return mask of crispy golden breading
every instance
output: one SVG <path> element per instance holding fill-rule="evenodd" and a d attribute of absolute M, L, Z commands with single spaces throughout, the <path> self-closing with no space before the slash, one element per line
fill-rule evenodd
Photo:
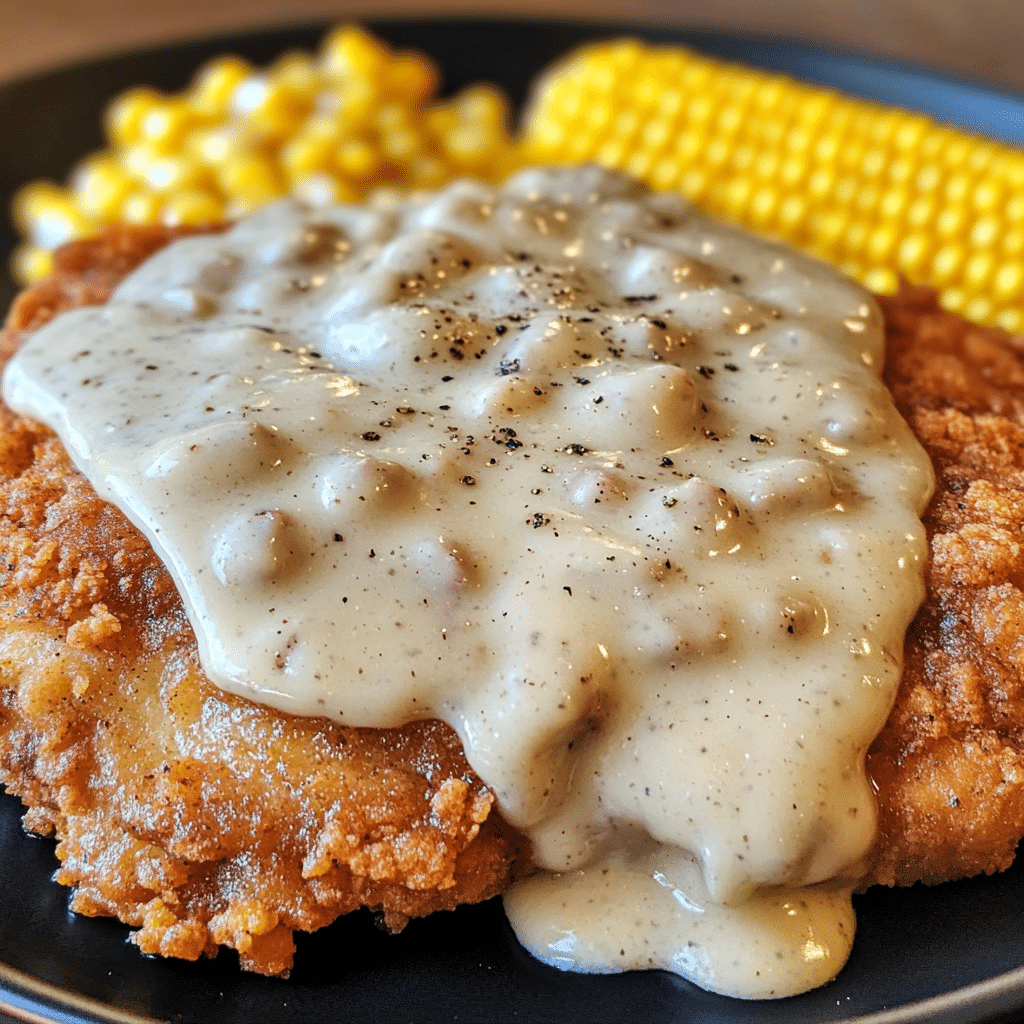
<path fill-rule="evenodd" d="M 285 974 L 292 960 L 292 930 L 317 928 L 359 904 L 379 908 L 393 928 L 408 916 L 487 897 L 507 886 L 526 845 L 492 810 L 492 795 L 472 773 L 450 728 L 432 721 L 396 730 L 349 730 L 324 721 L 291 718 L 219 692 L 199 672 L 194 639 L 167 573 L 138 532 L 73 469 L 56 437 L 38 425 L 0 409 L 0 778 L 29 805 L 26 826 L 60 836 L 61 881 L 76 887 L 75 910 L 114 915 L 139 928 L 132 938 L 146 952 L 194 958 L 223 944 L 238 948 L 246 968 Z M 890 350 L 886 377 L 899 406 L 933 458 L 939 486 L 924 518 L 931 546 L 926 603 L 908 633 L 904 678 L 893 714 L 867 757 L 880 802 L 880 836 L 869 880 L 890 884 L 944 880 L 1007 867 L 1024 825 L 1024 537 L 1024 345 L 1001 332 L 976 328 L 937 307 L 931 291 L 909 289 L 883 301 Z M 103 301 L 122 275 L 167 239 L 168 232 L 127 230 L 63 249 L 55 277 L 19 297 L 1 344 L 10 353 L 21 332 L 76 304 Z"/>
<path fill-rule="evenodd" d="M 0 406 L 0 780 L 27 804 L 26 827 L 59 836 L 60 881 L 76 888 L 72 906 L 81 913 L 115 915 L 137 928 L 132 940 L 145 952 L 194 959 L 225 944 L 238 950 L 244 967 L 269 974 L 288 974 L 294 949 L 292 930 L 313 930 L 362 905 L 377 909 L 393 931 L 410 917 L 487 898 L 507 888 L 524 841 L 493 811 L 493 796 L 470 769 L 453 730 L 439 722 L 419 722 L 398 730 L 351 729 L 324 720 L 292 718 L 220 692 L 199 671 L 195 640 L 171 578 L 142 535 L 73 468 L 61 444 L 50 431 Z M 13 351 L 18 331 L 39 325 L 69 305 L 104 301 L 116 281 L 169 237 L 166 231 L 119 232 L 63 250 L 56 277 L 23 295 L 13 308 L 3 349 Z"/>
<path fill-rule="evenodd" d="M 932 458 L 938 485 L 924 517 L 931 549 L 925 603 L 907 634 L 903 681 L 889 722 L 869 752 L 868 767 L 879 791 L 881 836 L 871 878 L 886 884 L 908 884 L 919 879 L 932 883 L 1007 868 L 1024 830 L 1024 528 L 1024 342 L 998 330 L 977 327 L 939 308 L 932 290 L 905 286 L 897 297 L 880 299 L 887 326 L 887 381 L 899 407 Z"/>

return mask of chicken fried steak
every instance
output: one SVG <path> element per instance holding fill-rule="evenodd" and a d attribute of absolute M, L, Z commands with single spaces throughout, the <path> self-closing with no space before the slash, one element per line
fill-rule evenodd
<path fill-rule="evenodd" d="M 76 887 L 73 908 L 87 914 L 111 914 L 138 928 L 133 939 L 145 952 L 192 958 L 226 944 L 238 949 L 246 968 L 283 975 L 291 964 L 294 929 L 310 930 L 361 904 L 379 909 L 392 929 L 411 916 L 487 897 L 505 888 L 523 857 L 521 841 L 492 808 L 493 796 L 472 773 L 450 728 L 425 721 L 397 730 L 347 729 L 322 720 L 295 719 L 224 694 L 202 677 L 192 634 L 169 576 L 144 539 L 117 510 L 98 498 L 48 430 L 4 410 L 0 454 L 0 526 L 4 572 L 0 611 L 0 777 L 28 806 L 26 828 L 59 836 L 60 882 Z M 1017 537 L 1024 512 L 1024 347 L 1001 332 L 976 328 L 937 307 L 930 292 L 907 289 L 883 303 L 889 342 L 888 384 L 935 465 L 939 486 L 925 517 L 931 548 L 927 601 L 907 637 L 905 676 L 889 723 L 869 752 L 869 770 L 878 787 L 881 830 L 869 880 L 889 884 L 944 880 L 1007 867 L 1024 827 L 1024 738 L 1020 725 L 1024 556 Z M 3 345 L 12 352 L 20 334 L 74 305 L 103 301 L 119 278 L 166 239 L 167 233 L 126 229 L 61 251 L 55 276 L 21 296 L 12 311 Z"/>
<path fill-rule="evenodd" d="M 98 498 L 50 431 L 3 408 L 0 412 L 0 541 L 4 571 L 0 607 L 0 780 L 27 804 L 26 829 L 59 836 L 60 881 L 75 888 L 72 907 L 80 913 L 114 915 L 138 929 L 132 939 L 144 952 L 193 959 L 224 945 L 238 949 L 244 968 L 286 976 L 293 960 L 293 930 L 313 931 L 361 905 L 377 910 L 393 931 L 411 917 L 488 898 L 508 888 L 522 842 L 493 809 L 493 796 L 469 768 L 453 730 L 433 720 L 394 730 L 344 728 L 325 720 L 293 718 L 222 693 L 199 670 L 195 641 L 170 576 L 140 534 L 117 509 Z M 78 303 L 103 302 L 118 279 L 169 237 L 166 231 L 132 230 L 64 248 L 54 277 L 21 296 L 11 312 L 3 347 L 12 352 L 19 333 Z"/>
<path fill-rule="evenodd" d="M 934 462 L 937 489 L 923 517 L 931 549 L 926 574 L 927 598 L 906 636 L 904 675 L 889 722 L 868 753 L 868 767 L 879 794 L 881 831 L 870 879 L 886 884 L 934 883 L 1008 868 L 1024 829 L 1024 542 L 1024 342 L 1001 331 L 977 327 L 940 308 L 931 289 L 904 287 L 897 296 L 881 298 L 887 337 L 886 381 L 899 408 Z"/>

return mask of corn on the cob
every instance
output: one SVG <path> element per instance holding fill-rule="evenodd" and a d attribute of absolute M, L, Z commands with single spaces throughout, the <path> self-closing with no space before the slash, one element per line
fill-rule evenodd
<path fill-rule="evenodd" d="M 779 76 L 717 61 L 677 48 L 652 48 L 633 41 L 616 41 L 580 49 L 545 77 L 524 122 L 523 159 L 530 162 L 574 162 L 593 160 L 630 171 L 659 190 L 678 190 L 712 212 L 777 237 L 832 262 L 877 291 L 894 291 L 899 275 L 938 286 L 943 304 L 978 322 L 998 324 L 1015 332 L 1024 328 L 1024 152 L 938 124 L 925 117 L 850 98 Z"/>
<path fill-rule="evenodd" d="M 234 217 L 287 192 L 319 202 L 354 200 L 382 182 L 433 187 L 461 173 L 496 180 L 523 163 L 597 161 L 627 170 L 659 189 L 680 191 L 711 211 L 787 241 L 837 265 L 877 291 L 892 291 L 900 275 L 938 286 L 943 304 L 977 321 L 1024 332 L 1024 152 L 937 124 L 925 118 L 674 48 L 651 48 L 630 40 L 581 49 L 544 77 L 518 140 L 508 133 L 508 104 L 496 87 L 474 86 L 448 102 L 432 102 L 439 81 L 436 69 L 424 56 L 392 52 L 362 30 L 348 27 L 330 33 L 316 56 L 292 52 L 261 73 L 234 56 L 214 59 L 200 71 L 190 88 L 176 97 L 136 88 L 117 98 L 107 111 L 108 150 L 82 161 L 65 189 L 47 182 L 31 183 L 16 196 L 14 218 L 27 240 L 13 260 L 17 278 L 30 282 L 49 271 L 51 248 L 110 223 L 199 223 Z"/>
<path fill-rule="evenodd" d="M 117 96 L 106 111 L 107 150 L 83 160 L 65 188 L 46 182 L 30 183 L 14 198 L 14 221 L 27 241 L 14 256 L 15 275 L 25 283 L 44 275 L 52 266 L 48 252 L 63 242 L 93 234 L 104 224 L 125 223 L 199 224 L 235 217 L 288 192 L 319 202 L 357 200 L 378 183 L 433 187 L 464 173 L 496 181 L 506 175 L 513 157 L 507 101 L 498 89 L 483 85 L 468 89 L 447 102 L 434 102 L 439 83 L 437 68 L 423 55 L 393 52 L 361 29 L 346 26 L 329 33 L 316 56 L 294 51 L 261 72 L 237 57 L 218 57 L 202 68 L 187 91 L 170 97 L 142 87 Z"/>

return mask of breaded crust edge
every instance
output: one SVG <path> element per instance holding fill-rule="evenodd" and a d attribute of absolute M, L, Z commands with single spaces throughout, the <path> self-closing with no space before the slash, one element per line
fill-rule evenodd
<path fill-rule="evenodd" d="M 453 730 L 438 721 L 417 722 L 397 730 L 347 729 L 325 720 L 293 718 L 220 692 L 199 669 L 195 640 L 170 577 L 141 534 L 75 470 L 55 435 L 38 424 L 0 408 L 0 780 L 27 804 L 26 828 L 59 836 L 60 881 L 75 888 L 71 907 L 81 913 L 114 915 L 138 929 L 131 938 L 144 952 L 192 959 L 230 945 L 247 969 L 286 976 L 292 963 L 294 930 L 312 931 L 360 905 L 376 910 L 394 931 L 411 917 L 488 898 L 507 888 L 527 845 L 495 812 L 491 793 L 471 770 Z M 55 276 L 18 297 L 0 343 L 6 360 L 23 334 L 70 307 L 103 302 L 123 275 L 175 234 L 161 229 L 129 229 L 66 247 L 58 255 Z"/>
<path fill-rule="evenodd" d="M 508 885 L 526 846 L 492 809 L 492 795 L 472 773 L 451 730 L 433 721 L 395 730 L 348 730 L 327 722 L 290 718 L 226 695 L 209 685 L 198 668 L 194 640 L 172 583 L 146 542 L 118 511 L 98 498 L 48 430 L 2 409 L 0 435 L 0 778 L 29 805 L 26 827 L 59 835 L 60 880 L 76 887 L 73 905 L 80 912 L 112 914 L 139 928 L 132 938 L 146 952 L 189 957 L 233 945 L 247 968 L 284 975 L 291 963 L 293 929 L 310 930 L 361 904 L 379 909 L 393 928 L 412 915 L 491 896 Z M 879 798 L 880 837 L 865 884 L 935 882 L 1007 868 L 1024 828 L 1024 547 L 1018 539 L 1024 516 L 1024 346 L 1001 331 L 977 328 L 938 307 L 933 292 L 905 286 L 897 297 L 881 298 L 887 333 L 886 383 L 935 465 L 938 487 L 924 517 L 931 551 L 925 604 L 907 634 L 904 677 L 889 721 L 867 756 Z M 121 277 L 175 234 L 161 229 L 124 229 L 61 250 L 55 275 L 18 298 L 0 342 L 6 359 L 22 335 L 68 307 L 104 301 Z"/>
<path fill-rule="evenodd" d="M 932 459 L 938 485 L 923 518 L 931 551 L 926 573 L 926 599 L 906 636 L 904 673 L 893 711 L 867 757 L 868 770 L 879 795 L 880 835 L 870 879 L 886 884 L 934 883 L 1008 868 L 1024 829 L 1024 457 L 1024 342 L 1001 331 L 977 327 L 939 307 L 933 290 L 904 285 L 897 296 L 879 298 L 886 325 L 887 359 L 885 378 L 900 409 Z"/>

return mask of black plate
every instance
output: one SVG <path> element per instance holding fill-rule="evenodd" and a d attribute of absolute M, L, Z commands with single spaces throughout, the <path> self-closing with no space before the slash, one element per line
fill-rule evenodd
<path fill-rule="evenodd" d="M 369 915 L 355 914 L 312 936 L 301 937 L 293 978 L 283 981 L 241 974 L 231 953 L 195 964 L 143 958 L 126 940 L 127 929 L 113 920 L 80 918 L 68 912 L 68 891 L 49 879 L 56 865 L 53 843 L 22 834 L 19 801 L 0 793 L 0 1008 L 22 1020 L 224 1022 L 285 1024 L 336 1021 L 622 1021 L 630 1019 L 711 1024 L 869 1020 L 874 1024 L 1019 1020 L 1024 1003 L 1024 863 L 999 877 L 966 881 L 932 889 L 874 890 L 858 899 L 858 938 L 851 961 L 835 983 L 806 995 L 776 1003 L 745 1003 L 714 996 L 664 972 L 592 977 L 564 974 L 533 961 L 517 944 L 496 901 L 414 922 L 397 938 L 378 933 Z M 1024 142 L 1024 99 L 821 46 L 732 35 L 548 22 L 405 20 L 372 25 L 390 43 L 429 52 L 443 67 L 450 92 L 478 79 L 497 82 L 521 103 L 533 76 L 556 57 L 583 41 L 629 33 L 674 42 L 919 110 L 1006 141 Z M 0 87 L 0 208 L 6 211 L 17 186 L 46 175 L 61 181 L 77 158 L 100 146 L 100 111 L 109 97 L 134 84 L 147 83 L 169 91 L 182 88 L 201 63 L 218 53 L 233 51 L 262 64 L 289 47 L 316 48 L 323 28 L 292 29 L 190 42 L 80 65 Z M 0 256 L 6 261 L 14 233 L 6 220 L 0 228 Z M 15 288 L 5 273 L 0 276 L 0 306 L 6 306 Z"/>

